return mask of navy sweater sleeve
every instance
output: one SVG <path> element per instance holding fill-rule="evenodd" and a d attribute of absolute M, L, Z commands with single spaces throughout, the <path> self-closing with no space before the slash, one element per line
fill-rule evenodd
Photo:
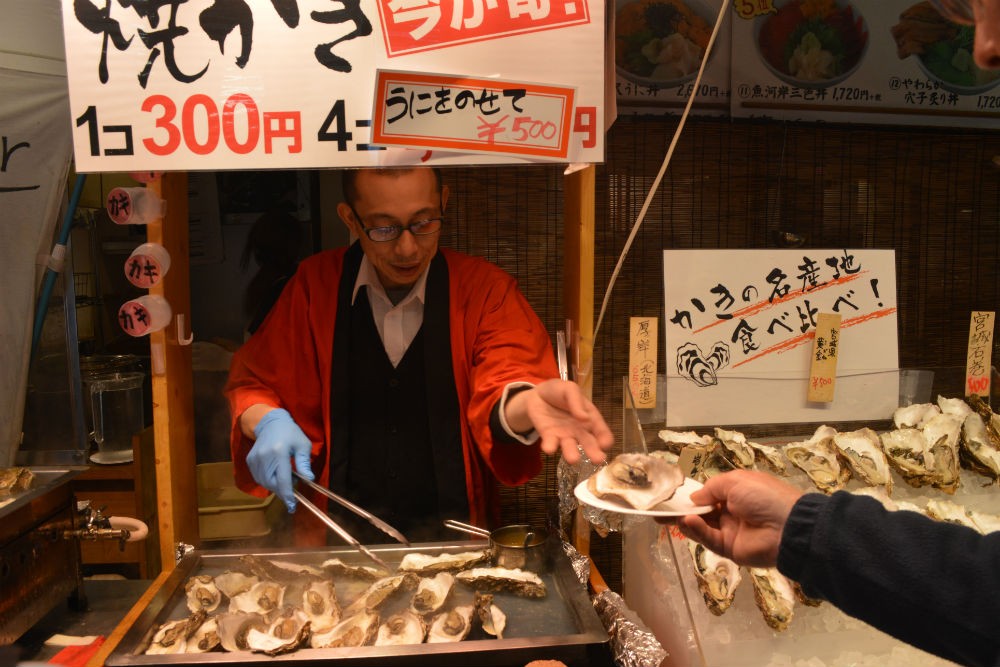
<path fill-rule="evenodd" d="M 889 512 L 874 498 L 838 492 L 829 497 L 816 493 L 804 495 L 795 505 L 784 528 L 777 563 L 779 571 L 800 584 L 807 595 L 828 600 L 843 611 L 899 639 L 941 657 L 963 664 L 987 667 L 1000 666 L 1000 532 L 984 536 L 969 528 L 937 521 L 911 511 Z"/>

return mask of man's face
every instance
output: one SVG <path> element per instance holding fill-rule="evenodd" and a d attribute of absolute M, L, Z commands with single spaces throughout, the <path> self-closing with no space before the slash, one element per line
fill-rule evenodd
<path fill-rule="evenodd" d="M 972 4 L 976 21 L 976 29 L 974 51 L 974 57 L 977 64 L 983 69 L 1000 69 L 1000 0 L 973 0 Z"/>
<path fill-rule="evenodd" d="M 363 251 L 373 265 L 384 288 L 388 290 L 412 286 L 427 267 L 437 251 L 440 233 L 416 236 L 407 230 L 394 240 L 382 242 L 371 241 L 363 229 L 396 225 L 406 226 L 414 222 L 442 216 L 447 202 L 448 192 L 446 185 L 439 192 L 436 178 L 430 168 L 416 168 L 411 170 L 383 173 L 364 171 L 358 174 L 355 184 L 357 197 L 352 210 L 345 202 L 338 205 L 338 213 L 351 232 L 358 237 Z"/>

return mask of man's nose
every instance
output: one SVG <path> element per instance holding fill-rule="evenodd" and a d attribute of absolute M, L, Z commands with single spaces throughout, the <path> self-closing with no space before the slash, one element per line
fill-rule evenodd
<path fill-rule="evenodd" d="M 407 228 L 402 230 L 401 234 L 396 240 L 395 251 L 400 255 L 411 255 L 417 251 L 418 245 L 416 236 Z"/>
<path fill-rule="evenodd" d="M 975 6 L 976 20 L 974 47 L 974 59 L 977 65 L 984 69 L 1000 69 L 1000 0 L 984 0 Z"/>

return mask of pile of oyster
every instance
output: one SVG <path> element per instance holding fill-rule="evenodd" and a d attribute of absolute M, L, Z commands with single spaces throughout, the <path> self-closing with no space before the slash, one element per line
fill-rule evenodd
<path fill-rule="evenodd" d="M 30 489 L 34 480 L 34 474 L 29 468 L 23 467 L 10 467 L 6 468 L 0 468 L 0 500 L 8 498 L 14 495 Z"/>
<path fill-rule="evenodd" d="M 743 433 L 716 428 L 713 435 L 663 430 L 658 435 L 667 447 L 666 455 L 692 463 L 687 473 L 700 481 L 730 469 L 761 469 L 782 476 L 789 475 L 786 461 L 802 471 L 816 489 L 828 494 L 845 489 L 852 478 L 863 485 L 852 492 L 872 496 L 890 511 L 905 510 L 920 512 L 932 518 L 964 525 L 984 534 L 1000 530 L 1000 516 L 972 510 L 950 500 L 933 498 L 922 506 L 903 500 L 893 499 L 893 470 L 911 487 L 954 494 L 961 484 L 960 467 L 987 477 L 986 485 L 1000 480 L 1000 418 L 978 395 L 962 399 L 939 397 L 936 403 L 913 404 L 894 411 L 892 429 L 880 434 L 868 427 L 842 433 L 829 426 L 821 426 L 806 440 L 786 443 L 781 448 L 750 442 Z M 728 609 L 745 574 L 740 566 L 694 542 L 687 541 L 697 583 L 709 611 L 720 616 Z M 768 625 L 778 631 L 788 628 L 796 603 L 819 604 L 803 595 L 797 584 L 773 569 L 748 569 L 755 601 Z"/>
<path fill-rule="evenodd" d="M 236 567 L 216 575 L 201 574 L 190 577 L 184 585 L 189 616 L 166 622 L 154 629 L 146 654 L 197 653 L 212 651 L 249 651 L 273 656 L 305 648 L 317 649 L 379 645 L 458 642 L 474 632 L 502 639 L 507 616 L 493 598 L 496 591 L 531 598 L 546 597 L 546 584 L 537 574 L 523 570 L 484 566 L 488 556 L 483 550 L 433 555 L 410 553 L 403 557 L 395 572 L 349 564 L 333 557 L 316 566 L 246 555 L 239 557 Z M 456 583 L 473 591 L 468 604 L 456 604 L 453 593 Z"/>

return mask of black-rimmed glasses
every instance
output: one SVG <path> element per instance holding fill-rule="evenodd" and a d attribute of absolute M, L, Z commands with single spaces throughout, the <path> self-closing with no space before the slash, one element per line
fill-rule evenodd
<path fill-rule="evenodd" d="M 969 25 L 973 25 L 975 21 L 975 16 L 973 8 L 973 0 L 930 0 L 931 4 L 948 20 L 958 24 Z"/>
<path fill-rule="evenodd" d="M 361 217 L 351 205 L 352 213 L 361 226 L 363 231 L 369 239 L 375 242 L 388 242 L 398 239 L 404 231 L 408 231 L 415 236 L 426 236 L 439 232 L 443 223 L 444 217 L 440 216 L 414 221 L 406 225 L 391 225 L 368 228 Z"/>

